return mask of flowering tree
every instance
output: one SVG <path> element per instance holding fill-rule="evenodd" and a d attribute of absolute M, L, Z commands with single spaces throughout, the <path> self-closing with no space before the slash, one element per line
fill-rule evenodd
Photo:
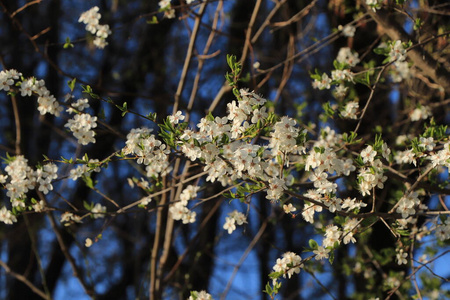
<path fill-rule="evenodd" d="M 0 182 L 3 189 L 0 216 L 3 246 L 0 264 L 3 270 L 1 296 L 8 299 L 55 298 L 76 286 L 76 297 L 173 299 L 282 298 L 298 299 L 311 295 L 334 299 L 447 298 L 448 277 L 438 265 L 449 264 L 450 221 L 448 217 L 450 146 L 448 127 L 450 79 L 447 45 L 448 27 L 440 17 L 450 12 L 446 2 L 386 1 L 307 1 L 162 1 L 152 4 L 135 0 L 123 5 L 117 0 L 104 7 L 79 7 L 79 16 L 58 1 L 2 1 L 4 32 L 14 33 L 2 37 L 5 49 L 0 52 L 0 90 L 3 110 L 0 145 L 3 159 Z M 236 277 L 244 271 L 252 280 L 243 284 Z M 43 23 L 32 19 L 37 13 L 48 16 Z M 244 285 L 252 293 L 237 294 Z"/>

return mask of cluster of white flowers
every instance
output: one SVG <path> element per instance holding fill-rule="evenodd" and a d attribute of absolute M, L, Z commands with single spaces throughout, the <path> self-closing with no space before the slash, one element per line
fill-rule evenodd
<path fill-rule="evenodd" d="M 95 143 L 96 141 L 94 137 L 95 133 L 92 129 L 97 127 L 97 117 L 91 115 L 87 113 L 81 113 L 79 114 L 75 114 L 73 118 L 68 120 L 68 121 L 65 125 L 73 134 L 75 138 L 77 138 L 79 144 L 86 145 L 90 143 Z"/>
<path fill-rule="evenodd" d="M 438 218 L 436 218 L 435 223 L 435 233 L 438 240 L 443 241 L 450 239 L 450 219 L 448 216 L 447 218 L 442 224 L 438 224 Z"/>
<path fill-rule="evenodd" d="M 411 121 L 414 121 L 425 120 L 432 116 L 431 108 L 427 106 L 422 106 L 415 108 L 410 115 Z"/>
<path fill-rule="evenodd" d="M 342 31 L 343 36 L 348 37 L 354 37 L 354 36 L 356 29 L 353 25 L 344 25 L 346 26 L 339 25 L 338 28 L 339 31 Z"/>
<path fill-rule="evenodd" d="M 355 53 L 348 47 L 342 47 L 339 51 L 336 60 L 340 63 L 344 63 L 352 67 L 356 66 L 360 61 L 358 53 L 355 52 Z"/>
<path fill-rule="evenodd" d="M 415 209 L 418 205 L 420 209 L 424 209 L 427 207 L 423 204 L 421 204 L 419 197 L 418 199 L 418 194 L 417 192 L 413 192 L 406 195 L 405 195 L 399 200 L 396 212 L 402 214 L 402 218 L 406 219 L 409 216 L 415 214 L 416 210 Z"/>
<path fill-rule="evenodd" d="M 409 65 L 407 61 L 395 61 L 393 65 L 394 67 L 391 73 L 391 77 L 393 82 L 398 83 L 404 80 L 406 80 L 412 77 L 411 71 Z"/>
<path fill-rule="evenodd" d="M 167 149 L 167 146 L 157 139 L 156 139 L 155 135 L 151 134 L 152 130 L 144 127 L 140 128 L 132 129 L 127 136 L 126 146 L 124 147 L 122 151 L 124 155 L 135 155 L 137 159 L 137 163 L 146 165 L 147 177 L 157 176 L 159 175 L 163 176 L 169 173 L 172 169 L 169 163 L 169 158 L 170 150 Z"/>
<path fill-rule="evenodd" d="M 43 115 L 48 113 L 59 117 L 63 109 L 56 100 L 54 96 L 50 94 L 49 90 L 46 88 L 44 80 L 39 80 L 33 77 L 17 82 L 21 85 L 18 90 L 22 97 L 36 95 L 38 96 L 38 110 L 42 116 Z M 69 128 L 77 139 L 80 144 L 85 145 L 95 142 L 95 133 L 92 129 L 96 127 L 97 117 L 93 117 L 88 114 L 82 113 L 74 115 L 73 119 L 69 119 L 67 124 L 64 126 Z M 12 70 L 2 71 L 0 73 L 0 90 L 9 91 L 14 84 L 15 86 L 14 80 L 18 80 L 21 79 L 22 74 L 13 69 Z M 66 111 L 70 113 L 80 112 L 89 107 L 88 100 L 86 99 L 79 99 Z"/>
<path fill-rule="evenodd" d="M 69 177 L 70 178 L 75 181 L 76 180 L 84 175 L 88 177 L 90 173 L 95 172 L 100 172 L 101 170 L 99 166 L 94 166 L 99 163 L 99 159 L 90 159 L 87 163 L 81 164 L 76 167 L 76 168 L 70 170 Z"/>
<path fill-rule="evenodd" d="M 375 12 L 376 12 L 376 10 L 381 8 L 381 4 L 382 0 L 366 0 L 366 3 L 369 7 L 370 8 Z"/>
<path fill-rule="evenodd" d="M 35 212 L 40 212 L 44 211 L 45 207 L 45 202 L 42 200 L 40 200 L 40 201 L 33 204 L 32 207 Z M 33 200 L 32 201 L 33 203 Z"/>
<path fill-rule="evenodd" d="M 99 218 L 104 218 L 106 213 L 107 209 L 104 205 L 103 207 L 100 203 L 98 203 L 91 209 L 92 217 L 96 219 Z"/>
<path fill-rule="evenodd" d="M 326 73 L 323 73 L 321 79 L 315 79 L 312 84 L 313 88 L 322 90 L 323 89 L 330 89 L 331 87 L 331 83 L 332 81 Z"/>
<path fill-rule="evenodd" d="M 297 138 L 299 133 L 299 129 L 295 120 L 291 118 L 284 116 L 281 120 L 274 125 L 274 131 L 270 133 L 271 137 L 270 136 L 269 148 L 271 148 L 273 156 L 279 155 L 285 153 L 298 153 Z"/>
<path fill-rule="evenodd" d="M 329 225 L 331 226 L 327 226 L 325 233 L 325 238 L 324 238 L 322 243 L 325 248 L 329 247 L 333 248 L 335 243 L 336 243 L 340 244 L 340 240 L 342 236 L 342 231 L 335 225 Z"/>
<path fill-rule="evenodd" d="M 70 114 L 76 113 L 78 112 L 82 112 L 86 109 L 90 107 L 89 102 L 89 100 L 85 98 L 80 98 L 82 99 L 79 99 L 75 102 L 71 104 L 71 108 L 70 106 L 66 111 Z"/>
<path fill-rule="evenodd" d="M 352 218 L 350 218 L 344 223 L 343 228 L 343 243 L 346 244 L 350 243 L 355 243 L 356 241 L 354 234 L 355 234 L 358 227 L 359 227 L 359 223 L 358 219 Z"/>
<path fill-rule="evenodd" d="M 226 217 L 226 220 L 223 226 L 224 229 L 228 231 L 229 235 L 230 234 L 235 230 L 236 230 L 236 225 L 242 225 L 247 222 L 246 216 L 242 213 L 237 211 L 238 210 L 235 210 L 230 213 L 228 213 L 228 217 Z"/>
<path fill-rule="evenodd" d="M 427 159 L 431 160 L 432 164 L 433 167 L 440 166 L 444 166 L 450 169 L 450 142 L 448 142 L 443 145 L 443 148 L 435 153 L 433 151 L 428 157 L 427 155 Z"/>
<path fill-rule="evenodd" d="M 18 221 L 17 220 L 17 219 L 12 212 L 5 207 L 2 207 L 0 210 L 0 222 L 10 225 Z"/>
<path fill-rule="evenodd" d="M 9 198 L 14 208 L 18 206 L 23 207 L 26 205 L 20 199 L 24 198 L 26 193 L 34 187 L 35 182 L 35 178 L 33 170 L 28 165 L 28 160 L 21 155 L 15 157 L 13 161 L 11 161 L 5 169 L 8 175 L 2 179 L 2 184 L 6 183 L 7 195 Z M 9 179 L 8 183 L 5 182 Z"/>
<path fill-rule="evenodd" d="M 343 244 L 353 243 L 357 242 L 354 236 L 359 226 L 359 221 L 353 218 L 349 218 L 343 225 L 342 231 L 338 226 L 334 225 L 330 225 L 326 227 L 325 233 L 325 237 L 322 243 L 324 248 L 334 248 L 335 243 L 340 244 L 342 240 Z"/>
<path fill-rule="evenodd" d="M 6 194 L 10 199 L 12 206 L 22 209 L 25 208 L 25 200 L 27 191 L 37 188 L 41 192 L 46 194 L 53 189 L 52 181 L 57 178 L 58 167 L 53 163 L 48 163 L 34 170 L 28 165 L 28 160 L 20 155 L 13 158 L 8 164 L 5 169 L 7 175 L 0 175 L 0 184 L 3 184 L 6 188 L 7 192 Z M 17 219 L 5 208 L 2 209 L 2 217 L 5 223 L 12 224 L 9 222 Z M 45 205 L 42 200 L 33 205 L 33 209 L 37 212 L 42 211 Z"/>
<path fill-rule="evenodd" d="M 315 212 L 321 212 L 323 207 L 327 208 L 330 212 L 340 211 L 344 209 L 350 211 L 365 206 L 365 203 L 358 202 L 354 199 L 349 198 L 342 200 L 336 196 L 338 185 L 334 182 L 329 180 L 328 177 L 334 174 L 338 176 L 342 175 L 347 176 L 356 169 L 351 158 L 338 158 L 336 152 L 332 149 L 342 143 L 342 136 L 329 128 L 325 128 L 318 140 L 314 143 L 313 148 L 309 153 L 305 161 L 305 170 L 310 171 L 308 179 L 314 184 L 314 188 L 307 191 L 304 196 L 314 201 L 313 203 L 306 202 L 302 214 L 303 218 L 308 222 L 313 223 Z M 322 206 L 316 202 L 322 203 Z"/>
<path fill-rule="evenodd" d="M 281 272 L 283 273 L 283 277 L 286 278 L 286 274 L 290 279 L 293 274 L 298 274 L 300 271 L 302 264 L 302 260 L 300 256 L 292 252 L 287 252 L 282 255 L 282 257 L 277 259 L 276 263 L 273 267 L 274 272 Z"/>
<path fill-rule="evenodd" d="M 18 80 L 22 75 L 23 74 L 18 72 L 14 69 L 9 69 L 11 70 L 4 70 L 0 71 L 0 90 L 9 91 L 11 87 L 12 86 L 13 86 L 15 82 L 14 80 Z"/>
<path fill-rule="evenodd" d="M 414 166 L 417 166 L 417 162 L 416 160 L 417 158 L 413 150 L 414 149 L 408 149 L 404 151 L 398 151 L 395 156 L 394 158 L 395 158 L 396 163 L 401 164 L 405 163 L 414 164 Z"/>
<path fill-rule="evenodd" d="M 317 212 L 321 212 L 323 208 L 321 206 L 311 203 L 305 203 L 304 208 L 302 211 L 302 216 L 304 219 L 306 221 L 312 224 L 314 223 L 314 213 Z M 318 195 L 317 198 L 318 201 L 320 199 L 320 195 Z"/>
<path fill-rule="evenodd" d="M 69 226 L 74 223 L 82 223 L 82 221 L 81 217 L 70 212 L 66 212 L 61 215 L 61 217 L 60 222 L 64 224 L 64 226 Z"/>
<path fill-rule="evenodd" d="M 22 74 L 14 69 L 2 71 L 0 73 L 0 90 L 10 91 L 12 87 L 16 84 L 15 80 L 17 80 L 20 85 L 18 90 L 22 97 L 36 95 L 38 96 L 38 109 L 41 115 L 43 115 L 47 113 L 52 114 L 58 117 L 63 109 L 56 100 L 54 96 L 50 94 L 49 90 L 46 88 L 44 80 L 39 80 L 34 77 L 26 79 L 22 79 Z"/>
<path fill-rule="evenodd" d="M 343 118 L 352 119 L 357 119 L 357 114 L 359 106 L 358 102 L 356 101 L 348 101 L 343 110 L 340 112 Z"/>
<path fill-rule="evenodd" d="M 348 89 L 344 84 L 340 84 L 336 86 L 333 92 L 334 96 L 338 99 L 342 99 L 346 96 Z"/>
<path fill-rule="evenodd" d="M 400 282 L 399 278 L 403 278 L 406 276 L 404 275 L 397 276 L 393 275 L 392 276 L 388 276 L 385 280 L 383 284 L 389 289 L 391 289 L 400 286 L 401 282 Z M 404 272 L 399 272 L 402 274 L 404 274 Z"/>
<path fill-rule="evenodd" d="M 44 193 L 44 194 L 48 194 L 49 191 L 53 190 L 53 188 L 52 183 L 51 185 L 52 180 L 57 179 L 57 173 L 58 169 L 55 163 L 49 163 L 45 164 L 42 168 L 38 168 L 35 172 L 35 179 L 39 187 L 38 190 Z"/>
<path fill-rule="evenodd" d="M 111 29 L 110 31 L 109 25 L 102 25 L 98 23 L 101 17 L 101 13 L 98 13 L 99 9 L 96 5 L 87 11 L 83 12 L 79 18 L 78 22 L 82 22 L 82 23 L 86 24 L 86 30 L 95 36 L 94 42 L 93 42 L 96 47 L 100 49 L 104 49 L 108 44 L 105 39 L 111 34 Z"/>
<path fill-rule="evenodd" d="M 333 70 L 331 73 L 332 80 L 340 81 L 344 81 L 353 82 L 354 75 L 349 69 L 345 69 L 343 70 Z"/>
<path fill-rule="evenodd" d="M 371 194 L 371 190 L 376 187 L 380 188 L 380 189 L 384 188 L 384 183 L 387 179 L 387 176 L 384 176 L 383 164 L 380 159 L 374 159 L 378 153 L 369 144 L 361 153 L 361 157 L 364 163 L 370 165 L 367 167 L 363 167 L 359 169 L 358 182 L 360 191 L 363 196 Z M 386 144 L 383 155 L 386 159 L 390 150 L 388 149 Z"/>
<path fill-rule="evenodd" d="M 336 69 L 331 72 L 331 78 L 325 73 L 322 74 L 321 78 L 315 78 L 312 84 L 313 88 L 322 90 L 323 89 L 330 89 L 332 84 L 339 84 L 336 86 L 335 93 L 337 98 L 341 98 L 345 96 L 348 88 L 343 84 L 346 82 L 350 82 L 354 83 L 354 75 L 350 69 Z M 346 64 L 352 67 L 359 63 L 358 54 L 353 54 L 350 48 L 345 47 L 340 49 L 337 59 L 338 62 Z"/>
<path fill-rule="evenodd" d="M 201 292 L 195 291 L 191 291 L 191 295 L 190 296 L 187 300 L 213 300 L 212 296 L 208 293 L 205 291 L 199 291 Z"/>
<path fill-rule="evenodd" d="M 405 60 L 406 58 L 406 50 L 404 46 L 400 40 L 396 40 L 390 45 L 389 60 L 392 62 L 401 62 Z"/>
<path fill-rule="evenodd" d="M 188 205 L 188 201 L 197 198 L 197 193 L 200 187 L 196 186 L 190 185 L 184 189 L 180 195 L 180 201 L 173 204 L 169 209 L 171 215 L 174 220 L 182 220 L 183 224 L 194 223 L 196 218 L 196 212 L 191 211 L 187 206 Z"/>
<path fill-rule="evenodd" d="M 228 116 L 211 118 L 211 117 L 202 118 L 197 125 L 200 131 L 196 132 L 189 129 L 185 130 L 179 141 L 181 151 L 191 160 L 201 159 L 205 165 L 204 170 L 208 172 L 207 181 L 214 182 L 218 179 L 224 186 L 234 180 L 241 179 L 248 177 L 261 179 L 268 182 L 272 178 L 278 178 L 280 169 L 272 152 L 282 152 L 286 155 L 298 153 L 298 147 L 295 140 L 298 131 L 292 123 L 293 119 L 285 118 L 279 122 L 278 126 L 289 126 L 283 129 L 277 128 L 278 132 L 290 132 L 290 135 L 282 137 L 272 134 L 271 144 L 278 149 L 270 151 L 270 147 L 246 143 L 244 133 L 250 126 L 254 126 L 268 116 L 264 104 L 266 100 L 255 93 L 240 89 L 241 101 L 228 103 Z M 218 138 L 228 138 L 226 143 L 222 144 Z M 278 188 L 271 189 L 278 192 Z"/>
<path fill-rule="evenodd" d="M 160 11 L 164 11 L 164 16 L 169 19 L 171 19 L 175 18 L 175 11 L 171 6 L 171 0 L 160 0 L 159 3 Z M 190 4 L 193 0 L 187 0 L 190 2 L 186 4 Z"/>

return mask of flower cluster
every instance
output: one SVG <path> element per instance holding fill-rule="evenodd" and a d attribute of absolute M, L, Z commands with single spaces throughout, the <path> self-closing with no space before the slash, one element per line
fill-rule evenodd
<path fill-rule="evenodd" d="M 371 195 L 371 190 L 376 187 L 380 188 L 380 189 L 384 188 L 384 183 L 387 179 L 387 176 L 384 175 L 383 165 L 380 159 L 375 159 L 378 153 L 373 148 L 370 144 L 363 150 L 362 150 L 360 155 L 363 162 L 369 166 L 359 169 L 358 182 L 360 191 L 363 196 L 367 195 Z M 386 149 L 384 153 L 388 153 L 389 149 Z"/>
<path fill-rule="evenodd" d="M 419 206 L 420 204 L 420 208 L 425 208 L 418 197 L 418 193 L 416 192 L 412 192 L 402 197 L 397 204 L 398 205 L 396 211 L 398 213 L 402 214 L 402 218 L 406 219 L 409 215 L 411 215 L 415 214 L 415 207 Z"/>
<path fill-rule="evenodd" d="M 198 132 L 188 129 L 179 137 L 180 151 L 193 161 L 200 158 L 205 164 L 204 170 L 208 172 L 206 180 L 211 182 L 220 181 L 224 186 L 234 180 L 250 177 L 268 181 L 273 177 L 277 178 L 279 174 L 279 167 L 267 146 L 252 144 L 246 142 L 245 132 L 253 128 L 257 128 L 264 118 L 267 118 L 266 108 L 261 106 L 267 101 L 257 94 L 240 89 L 241 101 L 228 103 L 228 117 L 210 117 L 202 118 L 198 124 Z M 298 130 L 293 127 L 296 121 L 287 118 L 280 121 L 279 126 L 288 126 L 288 128 L 279 130 L 290 131 L 290 137 L 279 137 L 272 135 L 271 144 L 277 147 L 276 152 L 284 151 L 287 156 L 289 151 L 296 152 L 298 147 L 294 145 Z"/>
<path fill-rule="evenodd" d="M 15 157 L 8 165 L 5 169 L 8 175 L 2 179 L 3 183 L 5 183 L 8 178 L 10 182 L 6 183 L 7 195 L 9 197 L 13 207 L 25 207 L 25 203 L 20 199 L 24 198 L 26 193 L 34 187 L 35 179 L 34 173 L 32 169 L 28 165 L 28 160 L 21 155 Z"/>
<path fill-rule="evenodd" d="M 136 155 L 137 163 L 146 165 L 147 177 L 149 177 L 168 174 L 172 169 L 169 163 L 169 158 L 170 150 L 168 150 L 166 145 L 156 138 L 152 133 L 151 135 L 152 129 L 144 127 L 133 129 L 128 134 L 126 144 L 122 151 L 124 155 Z"/>
<path fill-rule="evenodd" d="M 78 223 L 82 223 L 82 221 L 81 217 L 70 212 L 66 212 L 61 215 L 61 217 L 60 222 L 64 224 L 64 226 L 70 226 L 71 224 Z"/>
<path fill-rule="evenodd" d="M 369 7 L 370 8 L 375 12 L 376 12 L 376 10 L 381 8 L 381 2 L 383 1 L 379 0 L 366 0 L 366 3 Z"/>
<path fill-rule="evenodd" d="M 96 141 L 94 137 L 96 133 L 92 129 L 97 127 L 97 117 L 86 113 L 77 114 L 65 124 L 73 134 L 75 138 L 77 138 L 78 143 L 82 145 L 86 145 L 90 143 L 95 143 Z"/>
<path fill-rule="evenodd" d="M 390 49 L 389 56 L 389 60 L 392 62 L 401 62 L 405 60 L 406 58 L 406 50 L 404 46 L 400 40 L 396 40 L 391 44 Z"/>
<path fill-rule="evenodd" d="M 356 29 L 353 25 L 344 25 L 346 26 L 339 25 L 338 28 L 339 31 L 342 31 L 343 36 L 348 37 L 354 37 Z"/>
<path fill-rule="evenodd" d="M 349 101 L 341 112 L 341 116 L 344 118 L 351 119 L 357 119 L 357 114 L 359 106 L 358 102 L 356 101 Z"/>
<path fill-rule="evenodd" d="M 450 142 L 446 142 L 443 146 L 442 150 L 440 150 L 435 153 L 430 153 L 430 155 L 426 157 L 431 161 L 433 167 L 440 166 L 444 166 L 450 169 Z"/>
<path fill-rule="evenodd" d="M 190 294 L 191 294 L 189 298 L 186 300 L 213 300 L 212 296 L 208 293 L 205 291 L 199 291 L 201 292 L 195 291 L 191 291 Z"/>
<path fill-rule="evenodd" d="M 0 71 L 0 90 L 9 91 L 10 89 L 14 84 L 14 80 L 18 80 L 22 75 L 23 74 L 18 72 L 14 69 L 9 69 L 11 70 L 4 70 Z"/>
<path fill-rule="evenodd" d="M 391 77 L 393 82 L 398 83 L 404 80 L 411 78 L 412 74 L 409 65 L 407 61 L 398 61 L 394 62 L 393 67 L 394 67 L 391 73 Z"/>
<path fill-rule="evenodd" d="M 75 168 L 70 170 L 69 177 L 70 178 L 75 181 L 79 178 L 83 176 L 88 176 L 93 172 L 100 172 L 101 168 L 96 165 L 100 162 L 99 161 L 98 159 L 89 159 L 88 161 L 84 163 L 79 165 Z"/>
<path fill-rule="evenodd" d="M 79 18 L 78 22 L 82 22 L 82 23 L 86 24 L 86 30 L 95 36 L 94 42 L 93 42 L 96 47 L 100 49 L 104 49 L 108 44 L 105 39 L 111 34 L 111 29 L 110 31 L 109 25 L 102 25 L 98 23 L 101 17 L 101 13 L 98 13 L 99 9 L 96 5 L 87 11 L 83 12 Z"/>
<path fill-rule="evenodd" d="M 277 259 L 276 263 L 273 267 L 274 272 L 281 272 L 283 273 L 283 277 L 286 278 L 286 274 L 290 279 L 293 274 L 298 274 L 300 271 L 302 264 L 302 260 L 300 256 L 292 252 L 287 252 L 282 255 L 282 257 Z"/>
<path fill-rule="evenodd" d="M 160 8 L 161 9 L 159 10 L 164 12 L 164 16 L 168 19 L 172 19 L 175 18 L 175 11 L 172 7 L 171 4 L 171 0 L 160 0 L 158 4 Z M 186 4 L 189 4 L 193 1 L 191 0 L 187 0 L 190 2 Z"/>
<path fill-rule="evenodd" d="M 188 185 L 182 192 L 180 196 L 180 201 L 172 205 L 169 210 L 174 220 L 182 220 L 183 224 L 186 224 L 195 222 L 196 216 L 196 212 L 191 211 L 187 206 L 188 205 L 188 201 L 197 198 L 197 193 L 200 187 L 196 186 Z"/>
<path fill-rule="evenodd" d="M 450 239 L 450 218 L 448 218 L 441 224 L 437 224 L 438 219 L 436 219 L 436 226 L 435 230 L 436 236 L 438 240 L 443 241 Z"/>
<path fill-rule="evenodd" d="M 70 114 L 78 112 L 81 112 L 90 107 L 89 102 L 89 100 L 85 98 L 80 98 L 82 99 L 79 99 L 73 103 L 71 105 L 66 111 Z"/>
<path fill-rule="evenodd" d="M 228 214 L 228 217 L 226 219 L 225 223 L 223 226 L 224 229 L 227 230 L 230 235 L 236 228 L 236 224 L 238 225 L 242 225 L 247 222 L 245 215 L 243 213 L 239 212 L 236 210 L 235 210 Z"/>
<path fill-rule="evenodd" d="M 39 187 L 38 190 L 44 193 L 44 194 L 48 194 L 49 191 L 53 190 L 53 187 L 51 183 L 53 179 L 54 180 L 57 179 L 58 175 L 57 174 L 58 169 L 56 165 L 53 163 L 47 163 L 49 164 L 45 164 L 42 168 L 38 168 L 35 172 L 35 180 Z"/>
<path fill-rule="evenodd" d="M 269 146 L 272 150 L 272 155 L 276 156 L 285 153 L 298 153 L 299 148 L 298 148 L 296 139 L 297 139 L 299 132 L 296 121 L 293 119 L 285 116 L 281 118 L 281 120 L 274 125 L 274 131 L 270 134 L 271 136 Z"/>
<path fill-rule="evenodd" d="M 414 121 L 425 120 L 431 117 L 432 116 L 431 109 L 430 107 L 426 106 L 422 106 L 415 108 L 410 115 L 411 121 Z"/>
<path fill-rule="evenodd" d="M 352 67 L 356 66 L 360 61 L 358 53 L 354 52 L 348 47 L 342 47 L 339 51 L 336 60 L 340 63 L 346 64 Z"/>
<path fill-rule="evenodd" d="M 18 90 L 22 97 L 37 95 L 38 97 L 38 110 L 42 116 L 43 115 L 48 113 L 58 117 L 63 109 L 56 100 L 54 96 L 50 94 L 50 91 L 46 88 L 44 80 L 39 80 L 34 77 L 26 79 L 22 78 L 22 74 L 14 69 L 9 70 L 1 71 L 0 74 L 0 90 L 9 91 L 13 90 L 15 85 L 19 86 Z"/>
<path fill-rule="evenodd" d="M 10 199 L 12 206 L 20 211 L 21 210 L 25 209 L 26 205 L 25 201 L 27 192 L 36 188 L 44 194 L 46 194 L 53 189 L 52 181 L 58 178 L 57 172 L 59 168 L 53 163 L 49 163 L 39 167 L 34 171 L 28 164 L 28 160 L 20 155 L 11 159 L 5 169 L 7 175 L 0 175 L 0 184 L 3 184 L 6 188 L 7 192 L 6 194 Z M 2 219 L 5 223 L 10 224 L 9 222 L 17 219 L 3 207 L 2 214 Z M 42 201 L 38 202 L 34 201 L 32 207 L 37 212 L 42 211 L 45 205 Z"/>
<path fill-rule="evenodd" d="M 0 210 L 0 222 L 11 225 L 12 224 L 18 221 L 15 215 L 9 210 L 5 207 L 2 207 Z"/>
<path fill-rule="evenodd" d="M 100 218 L 104 218 L 106 213 L 107 209 L 104 205 L 103 207 L 100 203 L 98 203 L 91 209 L 92 217 L 95 219 Z"/>

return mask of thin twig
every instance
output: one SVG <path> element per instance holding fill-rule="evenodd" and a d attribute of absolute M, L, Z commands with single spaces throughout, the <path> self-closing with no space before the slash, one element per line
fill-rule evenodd
<path fill-rule="evenodd" d="M 0 266 L 4 268 L 5 272 L 26 285 L 35 293 L 44 299 L 50 299 L 45 293 L 38 288 L 24 276 L 17 273 L 11 270 L 9 266 L 4 262 L 0 259 Z"/>
<path fill-rule="evenodd" d="M 54 216 L 51 211 L 47 210 L 46 212 L 52 228 L 56 236 L 59 245 L 61 250 L 69 263 L 72 269 L 74 278 L 77 278 L 87 295 L 94 297 L 95 293 L 92 287 L 88 286 L 80 273 L 78 266 L 76 264 L 75 260 L 71 254 L 70 254 L 69 250 L 66 245 L 58 227 L 55 220 Z M 48 207 L 47 201 L 41 191 L 36 191 L 40 199 L 45 202 Z"/>
<path fill-rule="evenodd" d="M 177 112 L 181 95 L 183 91 L 186 82 L 187 76 L 187 72 L 188 72 L 195 44 L 198 34 L 202 17 L 205 11 L 208 1 L 202 2 L 197 16 L 195 22 L 189 42 L 185 60 L 176 92 L 174 98 L 173 115 Z"/>
<path fill-rule="evenodd" d="M 233 272 L 229 279 L 224 291 L 221 295 L 220 299 L 225 299 L 231 287 L 233 281 L 236 276 L 238 271 L 252 250 L 261 238 L 267 226 L 268 220 L 269 219 L 265 219 L 259 230 L 248 246 L 244 253 L 235 267 L 234 266 Z"/>

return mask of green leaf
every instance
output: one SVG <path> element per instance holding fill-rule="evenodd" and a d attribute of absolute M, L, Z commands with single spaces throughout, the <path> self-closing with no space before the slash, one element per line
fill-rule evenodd
<path fill-rule="evenodd" d="M 148 19 L 146 23 L 149 24 L 157 24 L 159 23 L 157 18 L 158 17 L 154 16 L 149 20 Z"/>
<path fill-rule="evenodd" d="M 423 25 L 424 23 L 420 18 L 416 18 L 415 20 L 413 29 L 416 30 L 420 29 Z"/>
<path fill-rule="evenodd" d="M 74 79 L 68 81 L 67 83 L 71 91 L 72 93 L 73 91 L 75 86 L 76 80 L 76 78 L 72 78 Z"/>
<path fill-rule="evenodd" d="M 156 122 L 157 117 L 157 113 L 155 112 L 153 113 L 149 113 L 146 117 L 150 120 L 154 122 Z"/>
<path fill-rule="evenodd" d="M 334 251 L 331 251 L 329 254 L 329 260 L 330 264 L 333 264 L 335 256 L 334 258 Z"/>
<path fill-rule="evenodd" d="M 83 201 L 83 205 L 86 210 L 91 211 L 94 206 L 94 205 L 93 203 L 89 203 L 85 201 Z"/>
<path fill-rule="evenodd" d="M 331 106 L 330 102 L 326 102 L 326 103 L 322 105 L 322 107 L 324 110 L 327 117 L 331 117 L 332 118 L 335 113 L 334 109 Z"/>
<path fill-rule="evenodd" d="M 68 37 L 66 37 L 65 44 L 63 46 L 64 49 L 73 48 L 74 46 L 71 42 L 70 38 Z"/>
<path fill-rule="evenodd" d="M 366 74 L 365 78 L 367 86 L 368 85 L 370 85 L 370 72 L 366 72 L 365 74 Z"/>
<path fill-rule="evenodd" d="M 86 186 L 92 189 L 94 189 L 94 185 L 95 186 L 97 182 L 94 182 L 90 176 L 82 176 L 83 181 L 85 182 Z"/>
<path fill-rule="evenodd" d="M 309 247 L 312 249 L 314 249 L 314 250 L 318 248 L 318 244 L 314 239 L 310 239 L 308 243 L 309 243 Z"/>
<path fill-rule="evenodd" d="M 389 54 L 390 50 L 387 48 L 376 48 L 372 50 L 377 54 L 382 55 L 388 56 L 387 55 Z"/>

